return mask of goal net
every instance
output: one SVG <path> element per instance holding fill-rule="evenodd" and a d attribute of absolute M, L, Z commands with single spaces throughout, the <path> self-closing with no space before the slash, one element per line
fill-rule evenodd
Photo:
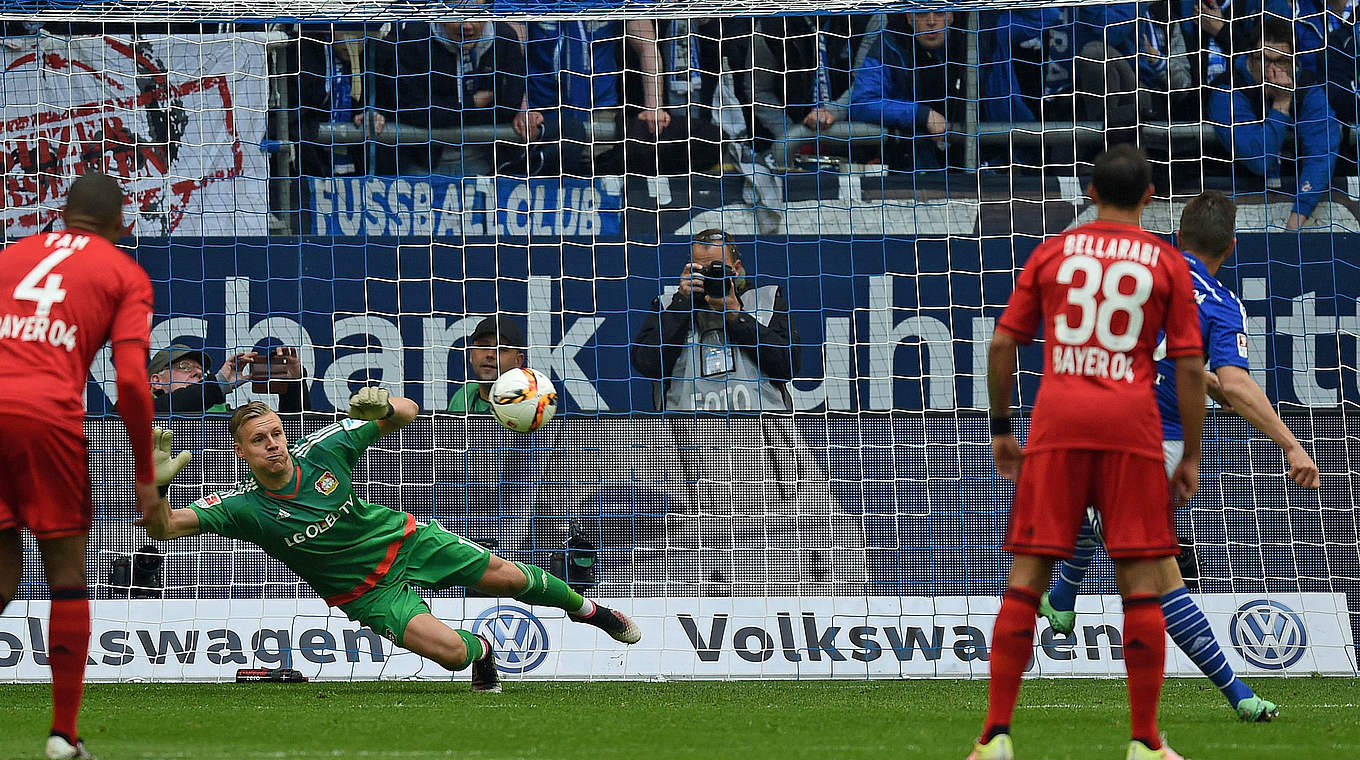
<path fill-rule="evenodd" d="M 154 280 L 153 379 L 172 390 L 159 417 L 195 459 L 169 490 L 178 508 L 248 478 L 226 427 L 230 408 L 257 398 L 280 408 L 291 441 L 338 419 L 355 389 L 372 382 L 419 402 L 425 414 L 370 447 L 353 473 L 358 496 L 439 524 L 508 558 L 545 567 L 638 620 L 644 641 L 625 650 L 551 611 L 453 589 L 423 592 L 441 620 L 489 635 L 504 673 L 521 678 L 986 677 L 991 628 L 1009 563 L 1000 549 L 1012 487 L 993 472 L 986 415 L 986 348 L 1019 269 L 1042 238 L 1095 218 L 1084 189 L 1094 157 L 1108 145 L 1136 140 L 1153 160 L 1156 194 L 1142 222 L 1170 237 L 1189 198 L 1215 188 L 1238 202 L 1236 250 L 1219 277 L 1243 297 L 1251 371 L 1323 473 L 1318 493 L 1293 486 L 1279 447 L 1230 411 L 1210 404 L 1199 495 L 1176 515 L 1188 582 L 1237 672 L 1250 675 L 1356 674 L 1360 573 L 1355 485 L 1360 280 L 1354 49 L 1349 6 L 1296 4 L 1202 15 L 1194 4 L 903 6 L 692 3 L 545 5 L 539 3 L 438 5 L 339 3 L 300 7 L 102 3 L 62 12 L 4 4 L 0 106 L 3 110 L 5 242 L 55 227 L 69 179 L 92 167 L 119 176 L 128 191 L 126 247 Z M 133 524 L 132 466 L 107 353 L 93 367 L 86 422 L 96 514 L 87 568 L 94 597 L 91 680 L 230 680 L 241 667 L 289 667 L 320 679 L 447 678 L 449 674 L 349 620 L 258 547 L 211 535 L 155 543 Z M 1034 675 L 1122 675 L 1119 600 L 1103 553 L 1088 574 L 1073 636 L 1039 627 Z M 0 681 L 46 679 L 46 591 L 35 545 L 25 533 L 24 581 L 0 622 Z M 502 429 L 485 410 L 480 384 L 519 360 L 550 375 L 559 393 L 558 417 L 529 436 Z M 1020 433 L 1043 367 L 1039 347 L 1020 355 Z M 717 261 L 699 298 L 680 286 L 691 263 Z M 487 317 L 501 317 L 488 350 L 474 350 Z M 240 378 L 232 356 L 260 356 Z M 1198 673 L 1178 652 L 1168 672 Z"/>

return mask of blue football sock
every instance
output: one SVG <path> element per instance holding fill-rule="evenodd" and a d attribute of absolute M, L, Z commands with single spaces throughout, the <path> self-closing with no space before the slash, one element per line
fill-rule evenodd
<path fill-rule="evenodd" d="M 1077 594 L 1096 550 L 1098 543 L 1094 530 L 1089 521 L 1085 520 L 1075 546 L 1073 557 L 1061 563 L 1055 583 L 1049 593 L 1049 604 L 1058 611 L 1070 611 L 1074 609 Z"/>
<path fill-rule="evenodd" d="M 1234 707 L 1243 699 L 1254 696 L 1254 692 L 1235 676 L 1216 640 L 1207 619 L 1191 598 L 1187 589 L 1183 587 L 1162 596 L 1162 606 L 1167 632 L 1178 647 L 1182 650 L 1225 696 Z"/>

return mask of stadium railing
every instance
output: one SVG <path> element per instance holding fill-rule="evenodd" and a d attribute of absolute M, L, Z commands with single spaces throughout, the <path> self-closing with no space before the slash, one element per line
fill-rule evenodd
<path fill-rule="evenodd" d="M 317 142 L 324 144 L 358 144 L 369 141 L 387 144 L 415 144 L 437 142 L 451 145 L 470 144 L 486 145 L 498 141 L 524 142 L 509 123 L 443 128 L 423 128 L 400 124 L 388 124 L 381 133 L 365 138 L 363 131 L 352 123 L 324 122 L 317 127 Z M 591 140 L 599 142 L 615 141 L 619 138 L 617 124 L 614 120 L 604 121 L 592 121 Z"/>

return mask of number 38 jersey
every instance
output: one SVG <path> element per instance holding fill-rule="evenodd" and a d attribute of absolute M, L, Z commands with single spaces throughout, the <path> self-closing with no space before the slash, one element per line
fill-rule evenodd
<path fill-rule="evenodd" d="M 84 395 L 90 366 L 97 350 L 107 342 L 135 341 L 146 355 L 154 299 L 150 282 L 141 266 L 107 240 L 91 232 L 74 230 L 31 235 L 0 251 L 0 412 L 40 417 L 69 428 L 83 436 Z"/>
<path fill-rule="evenodd" d="M 1165 328 L 1169 359 L 1202 354 L 1199 319 L 1188 267 L 1180 251 L 1137 226 L 1096 221 L 1068 231 L 1037 246 L 1024 268 L 998 327 L 1027 344 L 1042 330 L 1045 338 L 1044 373 L 1035 402 L 1026 450 L 1063 449 L 1111 450 L 1140 454 L 1162 460 L 1162 430 L 1154 389 L 1155 370 L 1154 353 L 1160 333 Z"/>

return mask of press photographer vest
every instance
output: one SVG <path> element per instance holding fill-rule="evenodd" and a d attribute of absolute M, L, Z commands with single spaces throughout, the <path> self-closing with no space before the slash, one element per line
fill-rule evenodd
<path fill-rule="evenodd" d="M 783 383 L 764 379 L 760 375 L 753 346 L 744 349 L 726 344 L 723 314 L 718 312 L 695 308 L 693 329 L 675 364 L 664 392 L 664 409 L 668 411 L 760 412 L 765 411 L 792 411 L 791 399 Z M 743 312 L 750 314 L 762 325 L 767 325 L 773 316 L 778 286 L 769 285 L 744 291 L 739 297 Z"/>

